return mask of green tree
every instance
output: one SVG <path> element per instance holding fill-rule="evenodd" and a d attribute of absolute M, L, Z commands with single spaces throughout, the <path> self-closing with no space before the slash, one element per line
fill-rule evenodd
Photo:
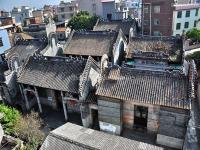
<path fill-rule="evenodd" d="M 190 30 L 186 33 L 186 35 L 187 37 L 192 39 L 196 41 L 200 41 L 200 30 L 199 30 L 195 28 L 194 28 Z"/>
<path fill-rule="evenodd" d="M 19 111 L 14 108 L 12 108 L 8 106 L 1 104 L 0 105 L 0 112 L 4 114 L 4 116 L 0 121 L 0 122 L 2 125 L 6 134 L 13 134 L 14 131 L 14 127 L 16 123 L 19 119 L 20 118 L 20 114 Z"/>
<path fill-rule="evenodd" d="M 72 17 L 68 24 L 68 28 L 69 27 L 75 30 L 82 30 L 80 29 L 92 30 L 97 21 L 99 17 L 97 16 L 90 16 L 88 12 L 84 11 L 79 12 L 76 16 L 74 16 Z"/>

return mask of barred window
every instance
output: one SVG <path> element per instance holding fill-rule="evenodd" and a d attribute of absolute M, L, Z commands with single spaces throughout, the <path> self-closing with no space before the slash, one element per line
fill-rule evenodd
<path fill-rule="evenodd" d="M 3 45 L 3 42 L 1 36 L 0 38 L 0 47 L 4 46 Z"/>

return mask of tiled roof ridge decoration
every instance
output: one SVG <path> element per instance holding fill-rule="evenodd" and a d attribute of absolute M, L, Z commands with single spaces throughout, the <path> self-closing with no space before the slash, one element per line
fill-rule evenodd
<path fill-rule="evenodd" d="M 182 38 L 170 37 L 164 37 L 160 38 L 156 37 L 152 37 L 146 36 L 148 37 L 143 36 L 145 37 L 139 37 L 131 38 L 126 51 L 127 51 L 127 58 L 145 58 L 158 59 L 171 61 L 171 59 L 174 59 L 178 61 L 181 61 L 180 58 L 183 53 L 183 40 Z"/>
<path fill-rule="evenodd" d="M 141 50 L 134 50 L 130 53 L 132 53 L 132 57 L 148 57 L 160 59 L 168 59 L 169 55 L 168 53 L 167 55 L 167 53 L 163 51 L 159 52 L 153 51 L 149 51 L 145 52 Z"/>
<path fill-rule="evenodd" d="M 194 61 L 195 60 L 191 60 L 190 62 L 189 75 L 189 98 L 192 100 L 196 99 L 195 98 L 195 85 L 196 87 L 195 83 L 197 82 L 195 82 L 197 78 L 197 70 L 196 65 Z"/>
<path fill-rule="evenodd" d="M 111 71 L 113 70 L 117 70 L 123 74 L 121 74 L 119 75 L 126 76 L 133 76 L 134 79 L 134 74 L 138 74 L 145 75 L 143 74 L 150 76 L 154 75 L 159 76 L 174 77 L 187 79 L 187 75 L 186 77 L 185 74 L 181 71 L 183 70 L 176 70 L 168 71 L 170 70 L 164 71 L 160 71 L 146 70 L 142 70 L 140 69 L 127 67 L 126 65 L 122 65 L 122 67 L 118 66 L 119 65 L 115 65 L 113 66 L 109 66 L 109 70 Z"/>
<path fill-rule="evenodd" d="M 82 57 L 69 57 L 55 56 L 47 56 L 39 55 L 35 55 L 31 57 L 36 60 L 51 61 L 57 61 L 70 62 L 68 63 L 73 62 L 81 62 L 82 64 L 83 60 L 85 62 L 88 60 Z"/>
<path fill-rule="evenodd" d="M 156 71 L 142 70 L 125 67 L 113 66 L 115 67 L 108 68 L 104 76 L 102 76 L 101 81 L 97 90 L 96 95 L 119 99 L 126 101 L 131 101 L 150 104 L 172 107 L 184 109 L 191 109 L 191 101 L 188 94 L 190 90 L 188 87 L 188 76 L 185 76 L 182 72 L 176 71 L 169 72 L 169 71 L 162 72 L 160 71 Z"/>
<path fill-rule="evenodd" d="M 89 35 L 87 34 L 94 35 L 111 35 L 116 34 L 116 31 L 112 30 L 98 31 L 82 30 L 84 31 L 76 31 L 75 34 L 86 35 L 84 34 Z"/>
<path fill-rule="evenodd" d="M 132 37 L 131 40 L 145 40 L 149 41 L 147 40 L 151 41 L 153 40 L 160 41 L 169 41 L 180 40 L 181 38 L 180 37 L 170 36 L 160 36 L 162 37 L 158 36 L 144 36 L 146 35 L 142 36 Z"/>

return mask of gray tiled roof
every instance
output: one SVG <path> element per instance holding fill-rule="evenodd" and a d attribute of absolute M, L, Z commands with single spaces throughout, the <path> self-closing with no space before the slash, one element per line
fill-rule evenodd
<path fill-rule="evenodd" d="M 121 21 L 122 20 L 118 20 L 114 21 L 102 21 L 98 22 L 98 23 L 94 28 L 93 30 L 96 31 L 112 30 L 119 32 L 120 28 L 121 29 L 123 33 L 127 36 L 129 35 L 130 30 L 131 26 L 132 28 L 134 24 L 134 21 L 127 20 Z"/>
<path fill-rule="evenodd" d="M 92 69 L 99 73 L 100 75 L 100 65 L 98 64 L 97 63 L 90 55 L 87 60 L 87 62 L 85 66 L 84 70 L 80 77 L 79 89 L 79 93 L 82 95 L 86 86 L 88 86 L 87 84 L 90 79 L 91 81 L 93 76 L 94 76 L 95 79 L 96 77 L 95 75 L 97 74 L 93 75 L 90 74 L 91 69 Z"/>
<path fill-rule="evenodd" d="M 109 134 L 82 127 L 71 123 L 67 123 L 62 126 L 56 129 L 49 134 L 40 149 L 41 150 L 163 150 L 163 148 L 140 142 Z"/>
<path fill-rule="evenodd" d="M 29 61 L 25 65 L 20 73 L 18 77 L 18 82 L 21 83 L 35 86 L 40 87 L 52 89 L 74 93 L 78 93 L 79 84 L 79 80 L 80 76 L 84 69 L 86 62 L 86 60 L 81 58 L 77 58 L 57 57 L 42 57 L 36 56 L 34 57 L 30 57 Z"/>
<path fill-rule="evenodd" d="M 12 59 L 13 56 L 17 56 L 20 62 L 23 61 L 29 56 L 33 55 L 36 51 L 40 51 L 44 49 L 46 46 L 47 45 L 42 42 L 36 40 L 32 40 L 30 41 L 20 41 L 20 43 L 11 48 L 6 55 L 6 56 L 8 59 Z"/>
<path fill-rule="evenodd" d="M 117 36 L 117 33 L 115 32 L 103 31 L 88 31 L 74 32 L 74 30 L 71 34 L 69 39 L 64 49 L 64 54 L 71 55 L 93 56 L 101 56 L 104 54 L 106 54 L 111 57 L 114 44 L 115 44 Z"/>
<path fill-rule="evenodd" d="M 106 73 L 102 78 L 102 80 L 97 90 L 96 94 L 102 96 L 131 101 L 143 103 L 159 105 L 172 107 L 186 109 L 190 109 L 191 105 L 191 101 L 188 97 L 188 77 L 178 72 L 174 73 L 165 72 L 151 71 L 145 71 L 123 67 L 121 68 L 116 66 L 109 69 Z"/>

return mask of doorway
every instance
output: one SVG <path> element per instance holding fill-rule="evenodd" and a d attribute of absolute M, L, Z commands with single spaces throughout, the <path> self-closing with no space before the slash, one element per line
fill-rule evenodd
<path fill-rule="evenodd" d="M 140 106 L 135 105 L 134 108 L 134 126 L 138 127 L 145 128 L 147 127 L 148 113 L 148 107 Z"/>
<path fill-rule="evenodd" d="M 92 119 L 92 123 L 93 123 L 92 125 L 92 129 L 99 130 L 100 130 L 99 125 L 98 114 L 98 110 L 96 109 L 91 109 Z"/>
<path fill-rule="evenodd" d="M 112 14 L 107 14 L 107 18 L 110 22 L 112 19 Z"/>

